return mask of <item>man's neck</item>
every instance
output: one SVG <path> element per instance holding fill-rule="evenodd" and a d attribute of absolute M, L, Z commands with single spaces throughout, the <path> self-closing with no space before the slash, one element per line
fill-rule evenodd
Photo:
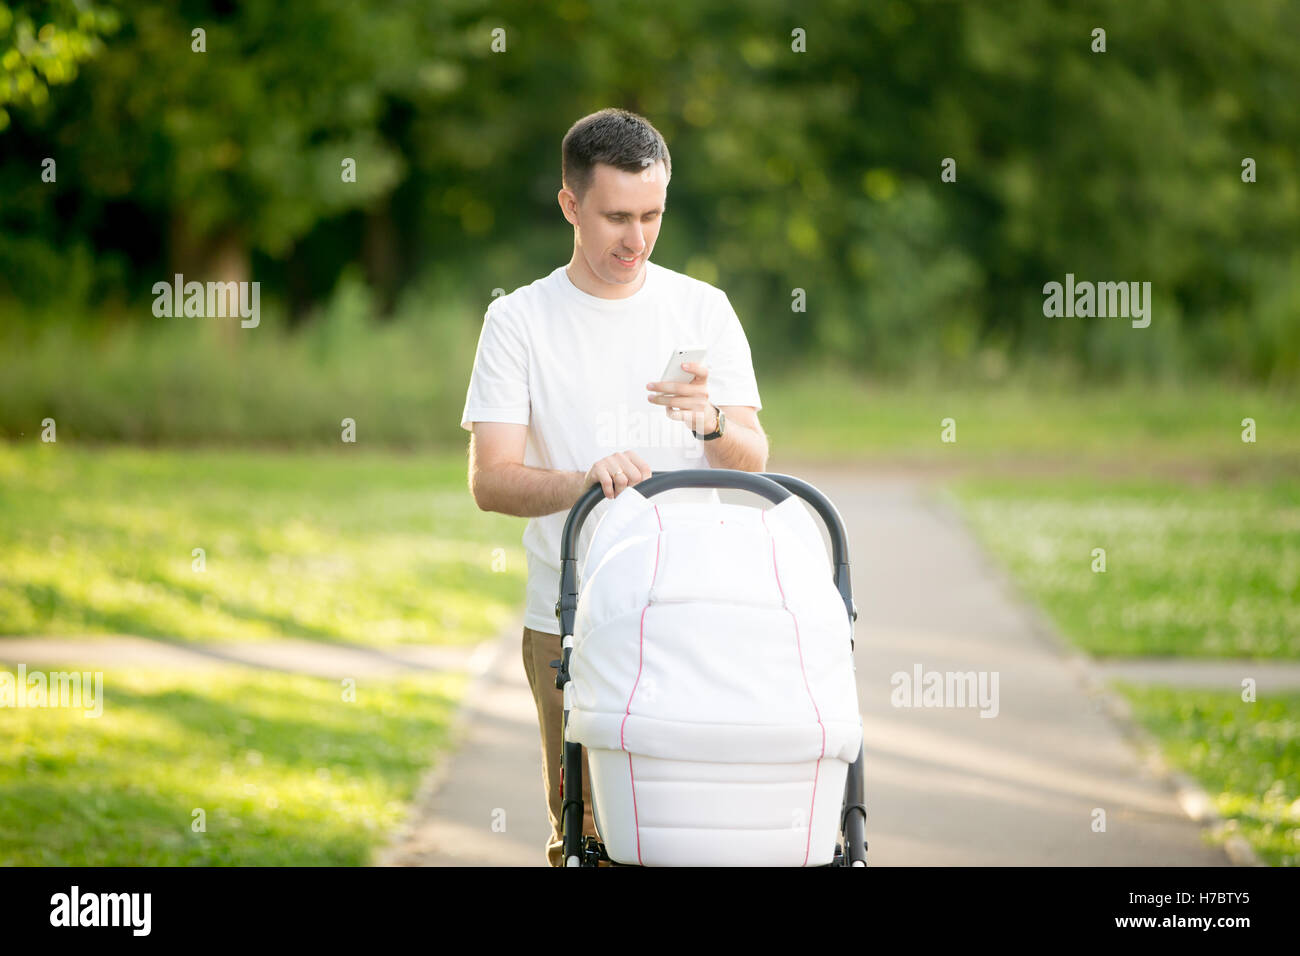
<path fill-rule="evenodd" d="M 644 285 L 648 278 L 648 262 L 642 263 L 640 280 L 635 285 L 604 282 L 590 270 L 585 259 L 575 250 L 574 256 L 566 268 L 566 273 L 575 287 L 588 294 L 599 298 L 614 299 L 627 298 L 637 293 Z"/>

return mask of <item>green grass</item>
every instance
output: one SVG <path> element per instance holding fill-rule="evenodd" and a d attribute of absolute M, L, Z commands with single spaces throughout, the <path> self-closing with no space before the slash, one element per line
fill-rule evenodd
<path fill-rule="evenodd" d="M 1096 655 L 1300 658 L 1300 478 L 1259 482 L 1191 484 L 1144 480 L 1026 479 L 982 478 L 959 481 L 952 488 L 959 506 L 983 542 L 1074 643 Z M 1105 573 L 1094 572 L 1094 549 L 1105 549 Z"/>
<path fill-rule="evenodd" d="M 1198 778 L 1213 798 L 1217 811 L 1249 840 L 1263 860 L 1273 865 L 1300 866 L 1300 694 L 1292 692 L 1243 702 L 1238 692 L 1193 691 L 1152 686 L 1142 687 L 1115 682 L 1132 706 L 1135 717 L 1161 739 L 1163 752 L 1171 764 Z"/>
<path fill-rule="evenodd" d="M 1207 383 L 1190 386 L 1072 386 L 1054 382 L 1040 372 L 1026 378 L 977 386 L 939 382 L 892 388 L 831 373 L 758 380 L 764 407 L 759 414 L 775 455 L 806 459 L 881 460 L 1015 469 L 1019 463 L 1056 462 L 1070 470 L 1127 471 L 1184 464 L 1198 471 L 1233 476 L 1264 471 L 1285 475 L 1300 472 L 1300 397 L 1291 392 Z M 1255 419 L 1255 443 L 1242 442 L 1244 418 Z M 955 420 L 955 442 L 942 442 L 943 419 Z"/>
<path fill-rule="evenodd" d="M 338 448 L 341 420 L 352 417 L 362 446 L 463 452 L 466 436 L 459 424 L 487 300 L 468 300 L 453 280 L 411 289 L 389 321 L 372 320 L 373 304 L 365 287 L 349 277 L 317 315 L 292 332 L 278 307 L 269 304 L 258 328 L 240 329 L 237 323 L 129 315 L 82 324 L 53 316 L 19 320 L 0 309 L 0 440 L 36 441 L 44 418 L 54 418 L 61 442 L 119 441 L 174 446 Z M 818 367 L 791 367 L 784 357 L 755 357 L 756 377 L 764 407 L 760 415 L 775 455 L 806 459 L 887 460 L 994 465 L 1030 460 L 1129 468 L 1184 463 L 1230 475 L 1267 468 L 1282 474 L 1300 472 L 1300 394 L 1295 386 L 1274 388 L 1206 381 L 1177 384 L 1078 384 L 1052 366 L 1028 361 L 991 379 L 975 365 L 961 380 L 910 378 L 907 384 L 888 384 L 868 374 Z M 662 371 L 663 356 L 649 356 L 636 374 L 636 387 Z M 1240 441 L 1245 417 L 1256 420 L 1256 442 Z M 956 442 L 941 442 L 942 421 L 955 419 Z"/>
<path fill-rule="evenodd" d="M 432 755 L 445 745 L 454 703 L 464 690 L 464 676 L 444 675 L 357 681 L 354 702 L 344 702 L 338 681 L 221 667 L 201 674 L 136 669 L 104 672 L 102 715 L 96 718 L 70 709 L 6 709 L 0 741 L 0 865 L 364 865 L 401 820 Z M 204 812 L 204 832 L 195 832 L 196 808 Z"/>
<path fill-rule="evenodd" d="M 186 639 L 261 639 L 287 635 L 381 647 L 407 643 L 467 644 L 491 637 L 516 614 L 524 593 L 523 519 L 478 511 L 467 489 L 465 453 L 417 456 L 367 452 L 346 443 L 329 452 L 158 451 L 116 447 L 89 449 L 61 440 L 55 443 L 0 444 L 0 634 L 131 634 Z M 204 549 L 205 571 L 195 571 L 196 548 Z"/>

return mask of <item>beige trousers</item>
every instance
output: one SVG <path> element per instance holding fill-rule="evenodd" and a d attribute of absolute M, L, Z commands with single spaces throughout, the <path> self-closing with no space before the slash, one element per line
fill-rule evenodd
<path fill-rule="evenodd" d="M 555 685 L 556 669 L 550 666 L 550 661 L 561 658 L 561 636 L 524 627 L 522 649 L 523 664 L 536 705 L 541 738 L 543 781 L 547 798 L 551 832 L 546 849 L 548 864 L 558 867 L 562 865 L 561 811 L 562 799 L 561 795 L 563 694 Z M 597 836 L 592 811 L 587 753 L 583 748 L 582 798 L 584 803 L 583 835 Z"/>

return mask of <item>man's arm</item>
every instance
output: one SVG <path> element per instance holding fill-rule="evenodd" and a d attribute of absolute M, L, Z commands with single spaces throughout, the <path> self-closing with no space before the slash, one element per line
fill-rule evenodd
<path fill-rule="evenodd" d="M 706 457 L 712 467 L 757 472 L 766 471 L 769 452 L 768 440 L 758 420 L 756 409 L 751 406 L 718 406 L 726 415 L 726 426 L 721 437 L 703 443 Z"/>
<path fill-rule="evenodd" d="M 475 422 L 469 446 L 469 489 L 479 509 L 521 517 L 536 517 L 569 510 L 589 487 L 583 472 L 540 469 L 523 465 L 528 426 L 501 422 Z"/>

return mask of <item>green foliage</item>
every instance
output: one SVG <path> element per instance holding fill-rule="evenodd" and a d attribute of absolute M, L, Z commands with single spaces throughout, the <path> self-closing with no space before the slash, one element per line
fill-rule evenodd
<path fill-rule="evenodd" d="M 117 13 L 111 9 L 73 0 L 57 0 L 43 3 L 0 2 L 0 133 L 10 125 L 9 107 L 41 108 L 49 101 L 49 87 L 67 84 L 77 79 L 79 65 L 104 51 L 102 36 L 114 34 L 119 24 Z"/>
<path fill-rule="evenodd" d="M 267 298 L 325 297 L 347 263 L 360 262 L 383 302 L 428 269 L 480 294 L 530 283 L 569 255 L 570 233 L 556 209 L 561 135 L 581 115 L 612 104 L 643 112 L 665 135 L 676 163 L 656 260 L 722 286 L 738 309 L 760 361 L 826 361 L 858 374 L 901 377 L 926 368 L 950 376 L 993 354 L 1010 364 L 1043 359 L 1091 380 L 1190 380 L 1203 373 L 1259 382 L 1300 380 L 1300 183 L 1296 178 L 1300 118 L 1291 101 L 1300 73 L 1300 6 L 1280 0 L 1221 5 L 1103 0 L 1081 7 L 1026 0 L 982 4 L 834 2 L 792 12 L 777 0 L 731 5 L 670 0 L 651 11 L 571 0 L 555 10 L 526 2 L 388 3 L 376 9 L 316 0 L 291 5 L 142 2 L 121 10 L 121 30 L 72 85 L 5 135 L 0 292 L 29 303 L 70 292 L 51 277 L 81 243 L 109 265 L 70 285 L 85 302 L 140 299 L 180 250 L 213 245 L 249 253 Z M 1044 318 L 1042 286 L 1070 274 L 1087 281 L 1150 281 L 1154 297 L 1151 328 L 1134 330 L 1121 318 Z M 42 156 L 59 155 L 58 190 L 33 175 Z M 357 182 L 341 182 L 342 158 L 357 159 Z M 1105 26 L 1107 51 L 1093 53 L 1091 31 Z M 955 159 L 957 182 L 940 181 L 941 162 Z M 1257 183 L 1241 181 L 1244 158 L 1257 162 Z M 805 290 L 807 312 L 790 310 L 792 289 Z M 194 28 L 206 30 L 206 53 L 192 51 Z M 805 31 L 807 52 L 792 51 L 794 29 Z M 493 30 L 504 30 L 505 51 L 492 50 Z M 473 324 L 476 310 L 440 321 Z"/>
<path fill-rule="evenodd" d="M 55 417 L 61 441 L 108 440 L 148 443 L 265 445 L 286 443 L 323 446 L 338 443 L 342 418 L 356 419 L 360 444 L 405 447 L 462 444 L 468 436 L 458 427 L 479 328 L 447 319 L 446 312 L 464 314 L 473 309 L 448 279 L 415 284 L 398 303 L 391 322 L 375 319 L 372 296 L 351 270 L 299 332 L 290 331 L 282 309 L 264 301 L 258 327 L 244 329 L 235 318 L 172 317 L 123 320 L 117 327 L 87 326 L 57 315 L 42 322 L 16 315 L 0 325 L 0 437 L 35 436 L 42 418 Z"/>

